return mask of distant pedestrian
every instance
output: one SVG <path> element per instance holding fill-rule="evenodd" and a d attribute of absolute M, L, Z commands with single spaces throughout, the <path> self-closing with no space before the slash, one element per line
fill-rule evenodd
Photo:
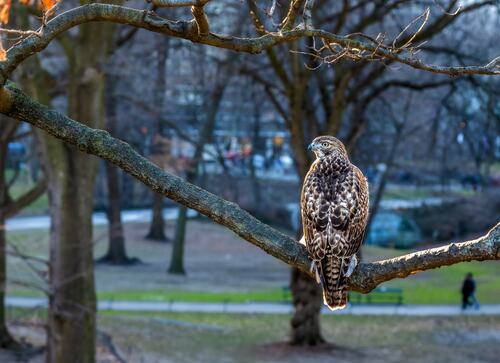
<path fill-rule="evenodd" d="M 467 273 L 463 282 L 461 291 L 462 295 L 462 308 L 464 311 L 467 307 L 472 306 L 476 309 L 479 309 L 479 304 L 475 295 L 476 291 L 476 284 L 474 279 L 472 273 Z"/>

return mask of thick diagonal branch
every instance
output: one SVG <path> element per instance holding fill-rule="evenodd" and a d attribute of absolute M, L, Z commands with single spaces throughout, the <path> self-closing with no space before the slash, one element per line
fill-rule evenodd
<path fill-rule="evenodd" d="M 310 261 L 304 247 L 288 236 L 261 222 L 235 204 L 223 199 L 160 169 L 135 151 L 129 144 L 112 137 L 105 131 L 90 128 L 71 119 L 32 100 L 10 83 L 0 90 L 0 113 L 29 123 L 70 144 L 77 146 L 81 151 L 97 156 L 113 163 L 157 192 L 205 215 L 214 221 L 228 228 L 244 239 L 262 249 L 266 252 L 290 265 L 309 272 Z M 350 289 L 367 293 L 381 283 L 396 278 L 402 278 L 417 272 L 466 261 L 480 260 L 500 260 L 500 222 L 487 235 L 475 240 L 422 251 L 383 261 L 360 264 L 349 281 Z"/>

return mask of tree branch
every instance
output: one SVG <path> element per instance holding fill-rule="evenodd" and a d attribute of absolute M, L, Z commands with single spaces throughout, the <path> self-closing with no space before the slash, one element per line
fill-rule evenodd
<path fill-rule="evenodd" d="M 292 29 L 295 23 L 295 21 L 297 17 L 301 6 L 304 0 L 290 0 L 290 5 L 286 16 L 283 20 L 280 26 L 281 30 L 284 31 L 288 31 Z"/>
<path fill-rule="evenodd" d="M 70 144 L 77 146 L 81 151 L 100 157 L 116 165 L 148 186 L 153 190 L 187 207 L 194 209 L 218 223 L 225 226 L 244 239 L 284 262 L 309 273 L 310 261 L 304 247 L 293 239 L 258 220 L 242 209 L 236 203 L 229 202 L 159 168 L 138 153 L 128 144 L 112 137 L 106 131 L 93 129 L 77 122 L 31 99 L 16 88 L 14 84 L 10 83 L 0 90 L 0 112 L 11 117 L 23 120 Z M 381 283 L 396 278 L 401 278 L 417 272 L 466 261 L 481 260 L 500 260 L 500 222 L 486 235 L 478 239 L 461 243 L 455 243 L 445 246 L 422 251 L 391 259 L 377 262 L 360 264 L 349 280 L 350 289 L 366 293 Z"/>
<path fill-rule="evenodd" d="M 500 222 L 485 235 L 477 239 L 460 243 L 453 243 L 440 247 L 425 250 L 386 260 L 361 265 L 350 279 L 349 283 L 358 291 L 367 293 L 383 282 L 391 280 L 395 278 L 404 278 L 410 275 L 423 271 L 463 262 L 493 260 L 500 260 Z"/>
<path fill-rule="evenodd" d="M 40 179 L 32 188 L 15 200 L 11 200 L 5 207 L 4 213 L 7 218 L 13 217 L 15 215 L 21 210 L 33 202 L 41 196 L 46 190 L 46 179 Z"/>
<path fill-rule="evenodd" d="M 174 21 L 168 20 L 148 11 L 139 10 L 116 5 L 93 3 L 69 10 L 51 19 L 43 28 L 38 36 L 29 36 L 7 51 L 7 59 L 0 64 L 0 84 L 4 84 L 10 75 L 25 59 L 47 47 L 51 40 L 73 27 L 89 22 L 102 21 L 125 24 L 176 37 L 190 40 L 197 43 L 210 45 L 215 47 L 250 53 L 258 53 L 277 45 L 308 37 L 315 37 L 323 39 L 327 44 L 335 44 L 350 50 L 355 50 L 359 55 L 362 50 L 369 55 L 370 59 L 386 59 L 400 62 L 416 69 L 455 76 L 469 74 L 500 75 L 500 58 L 496 58 L 487 64 L 480 66 L 464 66 L 450 67 L 427 64 L 411 55 L 406 57 L 390 49 L 370 40 L 356 40 L 348 36 L 341 36 L 318 29 L 295 29 L 278 33 L 268 33 L 256 38 L 242 38 L 212 33 L 201 35 L 198 31 L 198 25 L 196 20 L 186 21 Z"/>

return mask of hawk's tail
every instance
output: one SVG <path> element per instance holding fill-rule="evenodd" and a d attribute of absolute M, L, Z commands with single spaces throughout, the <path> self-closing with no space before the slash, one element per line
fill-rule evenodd
<path fill-rule="evenodd" d="M 326 257 L 320 262 L 316 262 L 320 279 L 323 287 L 323 292 L 324 302 L 330 310 L 344 309 L 347 304 L 347 291 L 346 284 L 347 278 L 345 277 L 350 262 L 350 258 Z"/>

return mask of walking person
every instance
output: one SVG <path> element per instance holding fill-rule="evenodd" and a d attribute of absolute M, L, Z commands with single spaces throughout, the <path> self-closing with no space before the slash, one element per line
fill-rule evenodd
<path fill-rule="evenodd" d="M 461 291 L 462 295 L 462 310 L 465 310 L 467 307 L 472 306 L 477 310 L 480 306 L 477 299 L 475 295 L 476 291 L 476 284 L 474 279 L 472 273 L 467 273 L 463 282 Z"/>

